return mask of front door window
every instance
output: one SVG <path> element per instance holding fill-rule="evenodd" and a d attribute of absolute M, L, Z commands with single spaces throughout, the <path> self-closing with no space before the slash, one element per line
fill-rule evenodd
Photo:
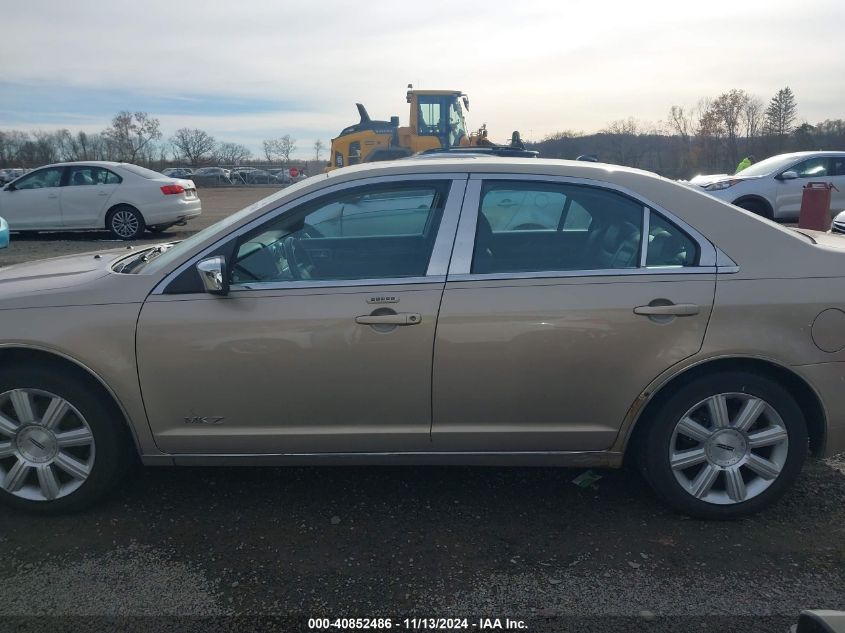
<path fill-rule="evenodd" d="M 238 245 L 232 268 L 232 284 L 310 280 L 314 281 L 419 277 L 426 273 L 448 191 L 448 182 L 425 182 L 412 184 L 369 186 L 334 195 L 277 218 L 242 238 Z"/>

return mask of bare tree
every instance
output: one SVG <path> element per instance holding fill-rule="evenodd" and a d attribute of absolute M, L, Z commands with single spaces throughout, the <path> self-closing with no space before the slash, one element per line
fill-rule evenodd
<path fill-rule="evenodd" d="M 314 142 L 313 148 L 315 153 L 315 160 L 320 162 L 320 154 L 324 151 L 325 147 L 324 143 L 319 139 Z"/>
<path fill-rule="evenodd" d="M 733 89 L 728 92 L 721 94 L 713 101 L 712 106 L 715 115 L 718 119 L 725 138 L 727 153 L 727 160 L 734 166 L 739 160 L 738 138 L 743 127 L 743 118 L 749 97 L 744 90 Z"/>
<path fill-rule="evenodd" d="M 290 160 L 290 156 L 296 149 L 296 139 L 293 139 L 290 135 L 286 134 L 277 140 L 278 143 L 277 148 L 278 153 L 282 159 L 284 164 L 287 164 Z"/>
<path fill-rule="evenodd" d="M 743 110 L 743 119 L 745 126 L 745 137 L 750 140 L 758 136 L 762 131 L 764 116 L 764 108 L 762 100 L 758 97 L 749 95 Z"/>
<path fill-rule="evenodd" d="M 218 145 L 215 151 L 215 156 L 218 163 L 226 165 L 237 165 L 246 160 L 252 157 L 252 153 L 245 145 L 229 142 L 223 142 Z"/>
<path fill-rule="evenodd" d="M 290 160 L 290 156 L 296 149 L 296 140 L 287 134 L 279 138 L 263 140 L 263 150 L 268 162 L 272 162 L 278 158 L 286 165 Z"/>
<path fill-rule="evenodd" d="M 170 139 L 176 158 L 188 161 L 191 166 L 196 166 L 210 158 L 216 146 L 216 142 L 214 138 L 202 129 L 179 128 L 176 132 Z"/>
<path fill-rule="evenodd" d="M 137 112 L 121 111 L 113 118 L 111 126 L 103 131 L 103 135 L 111 146 L 112 154 L 121 161 L 134 162 L 144 148 L 152 142 L 161 138 L 160 123 L 158 119 L 151 117 L 147 112 Z"/>
<path fill-rule="evenodd" d="M 601 133 L 607 136 L 610 141 L 611 158 L 617 162 L 637 167 L 643 148 L 637 141 L 640 131 L 640 123 L 631 116 L 627 119 L 622 119 L 611 122 Z"/>

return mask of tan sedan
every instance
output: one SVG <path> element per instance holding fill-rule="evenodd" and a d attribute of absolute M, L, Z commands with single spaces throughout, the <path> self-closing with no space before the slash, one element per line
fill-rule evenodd
<path fill-rule="evenodd" d="M 492 464 L 620 467 L 625 460 L 638 464 L 657 493 L 677 510 L 700 517 L 725 518 L 748 514 L 773 502 L 796 478 L 808 453 L 826 455 L 845 450 L 845 239 L 786 229 L 685 186 L 641 171 L 583 162 L 465 158 L 394 162 L 355 167 L 304 180 L 177 244 L 54 259 L 0 269 L 0 498 L 19 507 L 45 512 L 82 508 L 114 485 L 135 451 L 147 465 L 420 464 Z"/>

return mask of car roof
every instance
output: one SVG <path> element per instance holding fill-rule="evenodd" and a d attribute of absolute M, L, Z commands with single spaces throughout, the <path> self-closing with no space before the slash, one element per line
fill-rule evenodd
<path fill-rule="evenodd" d="M 424 160 L 412 160 L 404 159 L 356 165 L 334 170 L 328 173 L 328 178 L 347 179 L 355 179 L 367 176 L 399 174 L 440 172 L 491 173 L 504 173 L 550 175 L 556 175 L 613 182 L 615 175 L 624 173 L 663 179 L 655 173 L 615 164 L 557 159 L 495 157 L 471 155 L 464 156 L 428 158 Z"/>

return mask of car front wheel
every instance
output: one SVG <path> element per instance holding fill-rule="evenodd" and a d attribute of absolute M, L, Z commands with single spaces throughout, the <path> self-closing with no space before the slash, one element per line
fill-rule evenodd
<path fill-rule="evenodd" d="M 676 510 L 694 517 L 712 519 L 730 519 L 754 513 L 771 504 L 790 486 L 799 474 L 808 450 L 806 423 L 800 408 L 787 390 L 769 378 L 745 372 L 733 372 L 704 377 L 682 386 L 663 402 L 653 419 L 641 447 L 640 463 L 648 481 L 657 493 Z"/>
<path fill-rule="evenodd" d="M 128 432 L 114 414 L 85 383 L 31 369 L 21 368 L 0 374 L 0 500 L 24 510 L 46 513 L 53 513 L 79 510 L 98 499 L 118 481 L 131 459 L 131 448 Z"/>

